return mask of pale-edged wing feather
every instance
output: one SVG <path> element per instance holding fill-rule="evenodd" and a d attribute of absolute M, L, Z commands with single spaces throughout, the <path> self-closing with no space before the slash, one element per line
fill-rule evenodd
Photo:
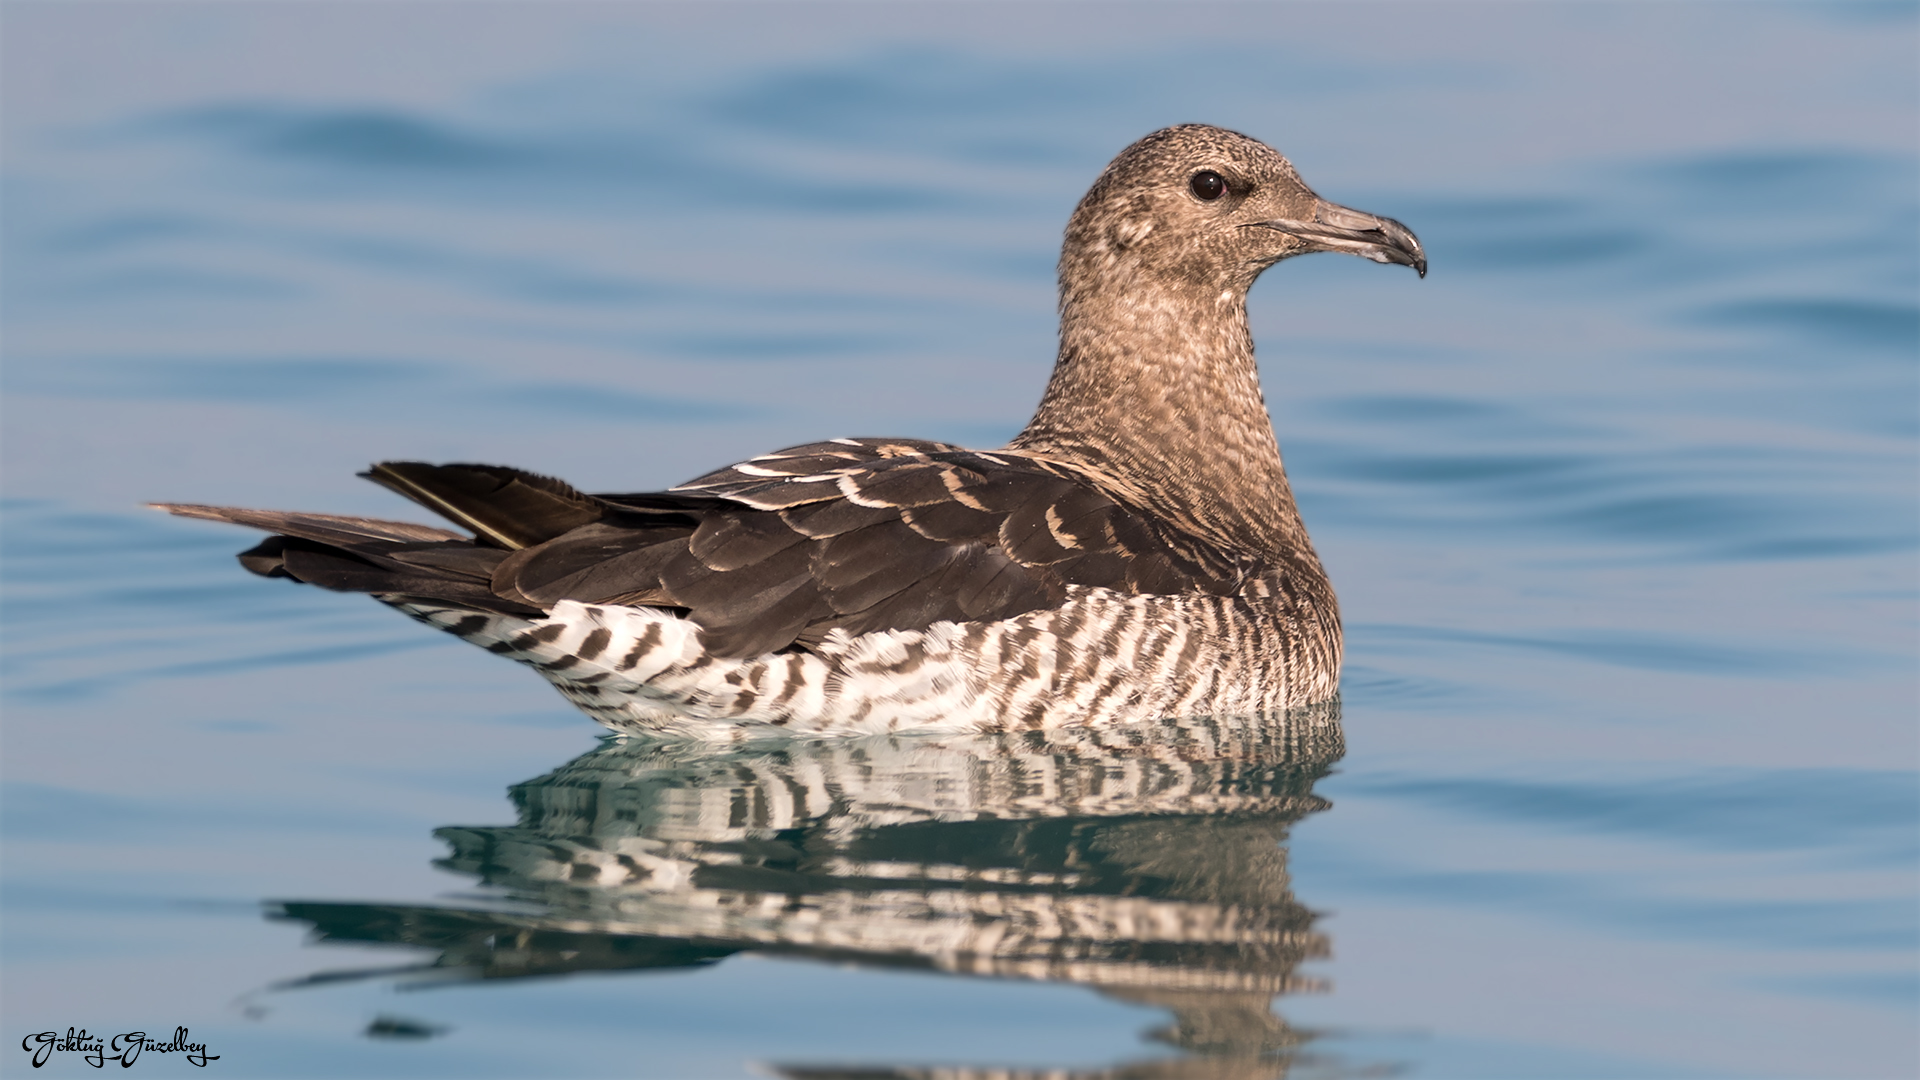
<path fill-rule="evenodd" d="M 515 557 L 502 567 L 520 574 L 514 581 L 495 580 L 545 604 L 560 599 L 664 603 L 684 610 L 705 629 L 710 654 L 741 657 L 816 642 L 837 629 L 850 634 L 925 627 L 937 621 L 1002 620 L 1062 602 L 1070 584 L 1131 593 L 1232 592 L 1239 585 L 1237 560 L 1124 505 L 1086 474 L 1021 455 L 971 451 L 921 439 L 845 439 L 790 448 L 718 470 L 652 498 L 709 498 L 691 535 L 661 545 L 629 574 L 599 573 L 586 591 L 587 578 L 528 585 L 549 564 L 578 559 L 575 544 L 593 546 L 597 530 L 639 529 L 651 540 L 664 535 L 656 527 L 615 518 Z M 599 496 L 616 505 L 639 497 Z"/>
<path fill-rule="evenodd" d="M 252 525 L 281 533 L 241 557 L 251 570 L 341 589 L 436 599 L 507 614 L 538 614 L 563 600 L 654 606 L 677 610 L 701 625 L 709 656 L 743 657 L 816 644 L 831 634 L 920 629 L 941 621 L 1003 620 L 1064 602 L 1070 585 L 1135 594 L 1234 593 L 1242 568 L 1235 558 L 1127 504 L 1092 475 L 1068 465 L 1012 453 L 972 451 L 918 439 L 843 439 L 791 448 L 727 467 L 665 492 L 587 496 L 556 480 L 507 468 L 381 463 L 366 475 L 477 532 L 472 541 L 441 529 L 365 519 L 186 506 L 165 507 L 173 512 Z"/>

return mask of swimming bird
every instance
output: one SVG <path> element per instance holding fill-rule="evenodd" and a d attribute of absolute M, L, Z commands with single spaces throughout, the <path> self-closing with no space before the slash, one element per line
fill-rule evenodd
<path fill-rule="evenodd" d="M 613 730 L 725 738 L 774 729 L 819 734 L 929 729 L 988 731 L 1107 725 L 1179 715 L 1272 712 L 1325 701 L 1336 695 L 1343 649 L 1337 601 L 1296 508 L 1259 382 L 1244 301 L 1264 269 L 1293 255 L 1332 250 L 1426 272 L 1425 252 L 1405 225 L 1321 200 L 1281 154 L 1250 136 L 1192 123 L 1156 131 L 1123 150 L 1101 173 L 1068 220 L 1059 267 L 1059 356 L 1033 420 L 1005 447 L 985 451 L 908 438 L 838 438 L 761 455 L 658 493 L 587 495 L 560 481 L 503 466 L 385 462 L 363 474 L 468 531 L 324 514 L 155 503 L 171 513 L 262 528 L 276 534 L 239 557 L 249 571 L 372 596 L 420 620 L 536 669 L 589 715 Z"/>

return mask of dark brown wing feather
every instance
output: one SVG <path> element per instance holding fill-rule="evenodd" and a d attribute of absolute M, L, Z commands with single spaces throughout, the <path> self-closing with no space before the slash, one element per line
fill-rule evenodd
<path fill-rule="evenodd" d="M 663 493 L 589 496 L 548 478 L 497 467 L 383 463 L 367 475 L 477 531 L 472 542 L 439 530 L 364 519 L 171 506 L 173 511 L 285 532 L 243 556 L 250 569 L 338 588 L 443 599 L 489 610 L 533 614 L 563 599 L 675 607 L 702 625 L 710 652 L 740 657 L 816 644 L 830 633 L 923 628 L 937 621 L 1002 620 L 1060 602 L 1071 584 L 1133 593 L 1231 592 L 1239 586 L 1239 561 L 1125 504 L 1091 477 L 1054 463 L 915 440 L 863 439 L 811 444 L 749 460 Z"/>
<path fill-rule="evenodd" d="M 600 519 L 605 514 L 606 505 L 555 479 L 506 467 L 479 465 L 437 466 L 414 462 L 385 462 L 361 474 L 475 532 L 476 542 L 513 550 L 538 544 Z"/>

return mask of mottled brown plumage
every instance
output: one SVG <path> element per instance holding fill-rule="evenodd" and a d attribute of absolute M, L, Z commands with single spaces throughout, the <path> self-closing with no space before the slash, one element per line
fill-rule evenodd
<path fill-rule="evenodd" d="M 1031 632 L 1079 648 L 1096 641 L 1069 600 L 1091 589 L 1118 597 L 1217 597 L 1204 638 L 1218 646 L 1270 650 L 1235 662 L 1324 696 L 1337 681 L 1340 647 L 1336 600 L 1299 517 L 1262 398 L 1245 311 L 1246 290 L 1265 268 L 1290 255 L 1330 249 L 1426 270 L 1422 249 L 1404 226 L 1321 201 L 1276 151 L 1246 136 L 1200 124 L 1157 131 L 1117 156 L 1081 201 L 1068 225 L 1060 263 L 1060 353 L 1033 421 L 1006 449 L 984 452 L 910 439 L 837 439 L 754 458 L 658 494 L 588 496 L 552 479 L 494 466 L 385 463 L 364 474 L 474 532 L 473 540 L 415 526 L 315 515 L 169 505 L 173 512 L 232 521 L 282 532 L 241 557 L 253 571 L 378 595 L 392 603 L 433 602 L 435 624 L 493 641 L 510 654 L 558 672 L 580 659 L 541 659 L 539 634 L 458 620 L 457 608 L 537 621 L 564 601 L 660 609 L 699 625 L 704 658 L 727 661 L 816 648 L 828 639 L 958 624 L 1007 624 L 1015 648 Z M 1071 607 L 1070 627 L 1008 620 Z M 1167 662 L 1188 668 L 1209 662 L 1188 646 Z M 1171 670 L 1140 677 L 1197 678 L 1203 672 Z M 1074 666 L 1052 654 L 1033 672 Z"/>

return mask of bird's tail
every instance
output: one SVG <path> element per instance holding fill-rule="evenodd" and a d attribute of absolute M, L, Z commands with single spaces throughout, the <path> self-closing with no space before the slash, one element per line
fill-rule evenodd
<path fill-rule="evenodd" d="M 606 502 L 580 492 L 559 480 L 503 466 L 460 464 L 438 466 L 416 462 L 383 462 L 360 474 L 476 533 L 476 542 L 512 551 L 532 546 L 604 518 L 611 508 Z"/>
<path fill-rule="evenodd" d="M 174 515 L 239 524 L 276 534 L 239 556 L 244 567 L 263 576 L 289 578 L 335 590 L 372 593 L 387 597 L 428 599 L 509 615 L 540 615 L 542 610 L 497 594 L 491 586 L 494 568 L 512 551 L 538 544 L 607 515 L 613 507 L 556 480 L 504 467 L 387 462 L 361 474 L 475 532 L 473 537 L 426 525 L 349 516 L 169 503 L 149 504 Z"/>
<path fill-rule="evenodd" d="M 150 506 L 180 516 L 235 523 L 276 533 L 238 556 L 244 568 L 263 576 L 291 579 L 338 591 L 371 593 L 386 598 L 429 599 L 482 611 L 525 616 L 542 614 L 541 610 L 503 599 L 491 589 L 492 569 L 510 553 L 503 549 L 476 545 L 471 539 L 450 531 L 417 524 L 346 516 L 183 504 L 154 503 Z"/>

